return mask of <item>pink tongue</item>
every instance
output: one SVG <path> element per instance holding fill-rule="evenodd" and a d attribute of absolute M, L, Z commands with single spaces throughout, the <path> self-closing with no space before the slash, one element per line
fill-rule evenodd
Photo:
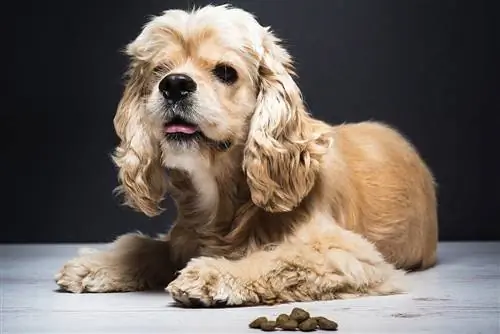
<path fill-rule="evenodd" d="M 172 124 L 165 126 L 165 132 L 168 133 L 176 133 L 193 134 L 197 131 L 197 127 L 196 126 L 181 124 Z"/>

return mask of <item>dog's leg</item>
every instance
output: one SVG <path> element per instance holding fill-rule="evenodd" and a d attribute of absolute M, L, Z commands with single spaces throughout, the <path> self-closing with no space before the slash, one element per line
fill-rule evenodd
<path fill-rule="evenodd" d="M 259 251 L 237 261 L 231 261 L 221 258 L 202 257 L 191 260 L 176 279 L 169 284 L 167 289 L 177 301 L 188 306 L 210 306 L 219 304 L 238 305 L 272 304 L 296 301 L 328 300 L 366 295 L 384 295 L 402 292 L 402 280 L 405 274 L 386 262 L 372 244 L 360 236 L 332 224 L 327 227 L 309 225 L 270 251 Z"/>
<path fill-rule="evenodd" d="M 154 239 L 138 234 L 127 234 L 120 237 L 110 245 L 110 249 L 99 251 L 88 251 L 67 262 L 55 276 L 56 283 L 64 290 L 77 293 L 86 292 L 114 292 L 137 291 L 149 289 L 162 288 L 173 278 L 174 269 L 170 261 L 170 255 L 168 242 Z"/>

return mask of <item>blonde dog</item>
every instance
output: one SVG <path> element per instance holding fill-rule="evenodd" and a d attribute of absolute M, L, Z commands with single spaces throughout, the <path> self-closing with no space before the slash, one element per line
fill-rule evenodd
<path fill-rule="evenodd" d="M 269 28 L 261 26 L 249 12 L 229 6 L 208 6 L 189 11 L 169 10 L 151 19 L 126 49 L 131 61 L 126 87 L 114 120 L 116 132 L 122 142 L 112 156 L 119 170 L 120 191 L 128 205 L 151 217 L 162 212 L 161 202 L 168 194 L 176 203 L 178 216 L 168 233 L 155 239 L 134 233 L 121 236 L 106 250 L 84 254 L 68 262 L 56 276 L 56 282 L 63 289 L 73 292 L 133 291 L 164 288 L 180 303 L 188 306 L 253 305 L 393 294 L 406 291 L 404 280 L 406 271 L 424 269 L 435 265 L 438 235 L 435 186 L 432 174 L 415 149 L 400 133 L 385 124 L 370 122 L 333 126 L 312 117 L 307 111 L 294 77 L 292 59 Z"/>

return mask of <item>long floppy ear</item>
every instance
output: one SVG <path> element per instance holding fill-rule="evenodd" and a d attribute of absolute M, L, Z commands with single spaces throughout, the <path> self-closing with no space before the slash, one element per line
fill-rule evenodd
<path fill-rule="evenodd" d="M 320 167 L 322 155 L 326 152 L 329 141 L 322 131 L 326 128 L 319 122 L 314 120 L 307 112 L 304 105 L 301 93 L 293 78 L 293 66 L 291 57 L 285 49 L 279 45 L 279 41 L 270 31 L 266 31 L 263 44 L 264 48 L 259 70 L 259 89 L 256 108 L 252 117 L 244 155 L 243 168 L 246 174 L 253 202 L 260 207 L 270 212 L 285 212 L 290 211 L 299 205 L 315 184 Z"/>
<path fill-rule="evenodd" d="M 117 192 L 124 195 L 125 204 L 151 217 L 160 214 L 163 210 L 160 206 L 166 191 L 166 175 L 161 166 L 161 155 L 159 139 L 155 137 L 153 127 L 145 112 L 145 104 L 144 97 L 147 77 L 141 65 L 133 63 L 129 71 L 126 86 L 122 97 L 118 105 L 114 121 L 115 130 L 121 141 L 112 157 L 114 162 L 119 169 L 118 176 L 120 185 L 116 188 Z"/>

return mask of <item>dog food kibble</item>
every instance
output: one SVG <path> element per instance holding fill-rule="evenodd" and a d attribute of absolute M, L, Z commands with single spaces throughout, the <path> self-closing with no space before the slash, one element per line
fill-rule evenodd
<path fill-rule="evenodd" d="M 308 318 L 300 323 L 299 325 L 299 329 L 304 332 L 315 331 L 318 325 L 318 324 L 315 318 Z"/>
<path fill-rule="evenodd" d="M 315 317 L 316 320 L 318 324 L 318 327 L 323 330 L 328 330 L 333 331 L 337 330 L 338 324 L 334 321 L 328 319 L 324 317 L 320 316 L 321 317 Z"/>
<path fill-rule="evenodd" d="M 260 324 L 260 326 L 261 330 L 266 331 L 272 331 L 276 330 L 276 321 L 266 321 Z"/>
<path fill-rule="evenodd" d="M 310 315 L 308 312 L 300 308 L 294 308 L 291 313 L 290 316 L 291 319 L 295 320 L 300 323 L 308 319 L 309 319 Z"/>
<path fill-rule="evenodd" d="M 276 319 L 277 326 L 279 326 L 284 323 L 290 320 L 290 318 L 288 314 L 280 314 Z"/>
<path fill-rule="evenodd" d="M 279 327 L 285 331 L 295 331 L 298 327 L 298 323 L 296 320 L 290 319 L 280 324 L 280 326 Z"/>
<path fill-rule="evenodd" d="M 291 314 L 280 314 L 274 321 L 264 317 L 260 317 L 256 319 L 249 324 L 249 328 L 260 329 L 263 331 L 274 331 L 278 330 L 285 331 L 294 331 L 299 330 L 303 332 L 307 332 L 316 331 L 317 329 L 329 331 L 336 331 L 338 328 L 338 324 L 334 321 L 322 316 L 315 317 L 310 315 L 307 311 L 297 307 L 292 309 Z"/>
<path fill-rule="evenodd" d="M 249 326 L 250 328 L 259 329 L 261 328 L 261 324 L 268 321 L 266 317 L 259 317 L 250 323 Z"/>

